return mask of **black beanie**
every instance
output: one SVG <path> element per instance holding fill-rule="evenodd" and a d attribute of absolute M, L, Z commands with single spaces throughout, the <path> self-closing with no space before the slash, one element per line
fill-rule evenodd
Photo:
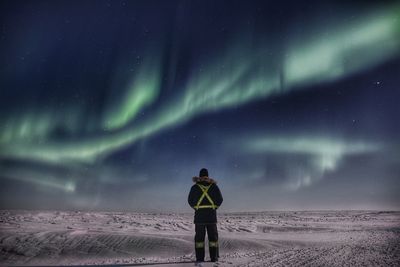
<path fill-rule="evenodd" d="M 199 175 L 200 177 L 204 177 L 204 176 L 208 177 L 208 170 L 204 168 L 203 167 L 200 171 Z"/>

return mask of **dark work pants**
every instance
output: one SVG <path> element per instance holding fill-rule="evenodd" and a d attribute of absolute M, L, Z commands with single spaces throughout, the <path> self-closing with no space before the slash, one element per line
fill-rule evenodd
<path fill-rule="evenodd" d="M 208 236 L 210 257 L 212 261 L 213 261 L 217 260 L 219 256 L 218 243 L 218 235 L 216 222 L 211 224 L 195 224 L 195 244 L 196 260 L 199 261 L 204 261 L 205 253 L 205 242 L 204 244 L 206 231 Z"/>

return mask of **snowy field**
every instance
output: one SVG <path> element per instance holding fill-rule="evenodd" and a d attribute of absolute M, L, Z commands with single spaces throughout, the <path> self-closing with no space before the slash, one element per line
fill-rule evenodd
<path fill-rule="evenodd" d="M 111 264 L 122 266 L 151 263 L 161 263 L 151 266 L 195 266 L 193 237 L 194 235 L 193 214 L 124 213 L 120 212 L 90 212 L 8 211 L 2 210 L 0 214 L 0 266 L 17 265 L 103 265 Z M 400 266 L 400 212 L 356 211 L 314 211 L 298 212 L 268 212 L 219 214 L 220 256 L 219 266 Z M 203 263 L 202 266 L 212 266 L 217 264 Z"/>

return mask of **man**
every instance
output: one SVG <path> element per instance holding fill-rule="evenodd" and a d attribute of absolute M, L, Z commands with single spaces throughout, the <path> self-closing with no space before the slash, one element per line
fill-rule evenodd
<path fill-rule="evenodd" d="M 223 200 L 221 193 L 216 183 L 216 181 L 208 177 L 208 170 L 204 168 L 200 170 L 199 177 L 193 177 L 193 182 L 196 182 L 191 188 L 188 198 L 188 203 L 195 211 L 194 221 L 195 225 L 195 243 L 196 261 L 200 262 L 204 261 L 205 253 L 205 245 L 204 245 L 206 230 L 208 236 L 210 257 L 212 262 L 216 262 L 219 256 L 218 245 L 218 238 L 216 209 L 222 204 Z"/>

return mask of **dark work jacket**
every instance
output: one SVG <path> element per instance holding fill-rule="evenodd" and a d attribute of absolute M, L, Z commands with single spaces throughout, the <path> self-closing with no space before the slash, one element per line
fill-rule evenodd
<path fill-rule="evenodd" d="M 218 207 L 222 204 L 223 200 L 221 193 L 215 181 L 209 178 L 200 177 L 194 177 L 193 179 L 196 183 L 191 188 L 188 198 L 188 202 L 191 207 L 194 208 L 202 194 L 202 190 L 200 188 L 197 184 L 198 183 L 205 186 L 211 185 L 208 191 L 208 194 L 210 197 Z M 198 224 L 205 223 L 217 223 L 216 209 L 208 208 L 204 208 L 196 210 L 195 209 L 194 224 L 200 223 Z M 211 204 L 205 196 L 200 205 L 207 205 Z"/>

